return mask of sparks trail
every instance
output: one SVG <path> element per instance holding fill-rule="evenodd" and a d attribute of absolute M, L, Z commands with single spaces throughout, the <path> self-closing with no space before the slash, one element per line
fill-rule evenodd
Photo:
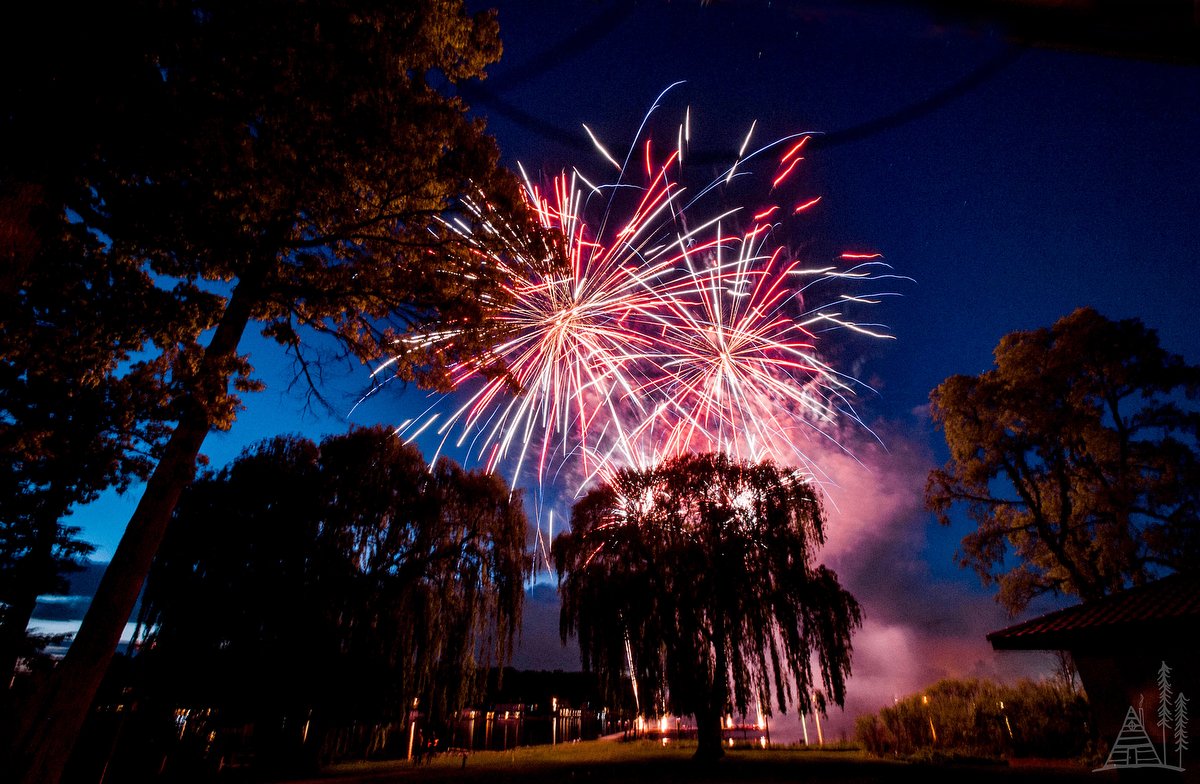
<path fill-rule="evenodd" d="M 774 237 L 787 235 L 783 221 L 803 220 L 820 200 L 800 187 L 787 187 L 799 170 L 807 134 L 776 141 L 748 154 L 753 128 L 729 168 L 693 195 L 674 178 L 682 173 L 690 132 L 690 116 L 682 123 L 670 152 L 658 156 L 650 140 L 634 143 L 622 164 L 591 136 L 604 159 L 620 171 L 615 182 L 596 185 L 578 171 L 556 177 L 544 188 L 524 174 L 525 194 L 544 227 L 561 230 L 571 269 L 555 274 L 520 254 L 491 257 L 504 277 L 512 303 L 498 314 L 512 335 L 494 351 L 512 378 L 486 378 L 477 366 L 452 367 L 452 382 L 471 391 L 435 399 L 423 414 L 402 424 L 397 433 L 410 441 L 435 427 L 441 452 L 451 442 L 489 470 L 503 470 L 513 485 L 534 479 L 540 489 L 569 461 L 582 478 L 576 490 L 625 466 L 644 467 L 687 451 L 725 451 L 744 459 L 772 458 L 781 465 L 798 466 L 819 480 L 824 476 L 803 446 L 814 439 L 836 442 L 837 425 L 846 418 L 861 425 L 850 402 L 866 386 L 821 361 L 816 336 L 832 327 L 887 338 L 876 326 L 852 321 L 846 310 L 877 303 L 881 293 L 836 295 L 829 303 L 811 307 L 805 302 L 817 284 L 850 284 L 898 277 L 874 254 L 846 254 L 827 266 L 812 269 L 791 258 Z M 778 154 L 760 205 L 704 212 L 725 184 L 753 174 L 747 166 Z M 481 233 L 502 235 L 504 227 L 443 223 L 443 229 L 470 241 Z M 453 340 L 453 329 L 407 340 Z"/>

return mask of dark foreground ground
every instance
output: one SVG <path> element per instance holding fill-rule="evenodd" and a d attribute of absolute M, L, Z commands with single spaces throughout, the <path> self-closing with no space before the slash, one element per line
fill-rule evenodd
<path fill-rule="evenodd" d="M 324 784 L 485 781 L 518 784 L 603 784 L 607 782 L 629 782 L 633 784 L 790 782 L 923 782 L 966 782 L 970 784 L 1029 784 L 1046 781 L 1115 784 L 1115 773 L 1094 774 L 1082 766 L 1060 763 L 1015 762 L 1009 765 L 933 765 L 874 759 L 857 752 L 802 751 L 797 749 L 731 750 L 717 763 L 696 763 L 691 759 L 695 743 L 662 744 L 646 741 L 627 743 L 596 741 L 555 746 L 518 749 L 514 752 L 481 752 L 468 755 L 464 768 L 462 755 L 445 755 L 416 767 L 410 762 L 370 763 L 336 766 L 320 778 L 307 780 Z"/>

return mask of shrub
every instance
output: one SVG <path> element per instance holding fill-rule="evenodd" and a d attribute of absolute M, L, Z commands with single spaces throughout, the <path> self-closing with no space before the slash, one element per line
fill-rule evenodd
<path fill-rule="evenodd" d="M 874 714 L 860 716 L 856 721 L 856 738 L 868 751 L 879 755 L 896 753 L 910 756 L 923 749 L 955 749 L 965 754 L 983 757 L 1011 756 L 1076 757 L 1083 753 L 1090 738 L 1089 706 L 1083 696 L 1051 683 L 1019 682 L 1015 687 L 1001 686 L 986 680 L 943 679 L 919 694 L 910 695 Z"/>

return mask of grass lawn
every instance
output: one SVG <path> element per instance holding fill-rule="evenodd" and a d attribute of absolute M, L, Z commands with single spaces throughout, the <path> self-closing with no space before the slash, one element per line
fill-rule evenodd
<path fill-rule="evenodd" d="M 553 746 L 527 747 L 508 752 L 477 752 L 469 755 L 464 769 L 462 756 L 443 756 L 418 767 L 409 762 L 349 763 L 334 766 L 318 781 L 352 783 L 482 781 L 518 784 L 600 784 L 607 782 L 630 782 L 634 784 L 670 784 L 677 782 L 743 783 L 748 782 L 967 782 L 971 784 L 1010 783 L 1072 780 L 1094 784 L 1111 784 L 1109 774 L 1094 775 L 1082 767 L 1057 764 L 1016 764 L 1007 766 L 919 765 L 870 758 L 861 752 L 810 751 L 791 748 L 727 750 L 725 758 L 715 763 L 696 763 L 691 759 L 696 743 L 675 742 L 666 746 L 650 741 L 627 742 L 593 741 Z"/>

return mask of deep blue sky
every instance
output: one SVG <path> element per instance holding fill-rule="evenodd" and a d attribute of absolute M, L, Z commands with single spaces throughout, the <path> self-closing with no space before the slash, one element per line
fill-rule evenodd
<path fill-rule="evenodd" d="M 947 674 L 1009 677 L 1045 668 L 1040 658 L 992 655 L 981 635 L 1009 623 L 973 574 L 958 571 L 951 556 L 966 527 L 940 529 L 920 507 L 925 475 L 946 453 L 923 409 L 931 389 L 951 374 L 982 372 L 1004 333 L 1048 325 L 1079 306 L 1090 305 L 1112 319 L 1137 317 L 1159 331 L 1164 346 L 1196 364 L 1200 245 L 1200 68 L 1043 49 L 1012 49 L 1002 28 L 938 21 L 921 9 L 767 2 L 512 2 L 472 4 L 497 8 L 505 53 L 482 88 L 464 94 L 497 139 L 506 163 L 551 176 L 571 167 L 602 178 L 608 171 L 580 127 L 586 122 L 615 154 L 626 149 L 656 94 L 681 79 L 656 116 L 669 144 L 685 108 L 691 106 L 692 152 L 733 153 L 754 120 L 761 142 L 802 131 L 824 131 L 796 175 L 822 199 L 795 245 L 815 257 L 844 250 L 881 252 L 898 273 L 912 278 L 874 313 L 898 339 L 874 343 L 830 337 L 826 349 L 842 368 L 873 384 L 880 394 L 857 400 L 858 412 L 884 436 L 887 452 L 863 440 L 859 456 L 869 471 L 842 465 L 843 493 L 833 490 L 828 559 L 867 608 L 867 624 L 858 639 L 848 716 Z M 302 401 L 286 392 L 289 363 L 260 338 L 248 336 L 244 345 L 269 389 L 251 397 L 231 433 L 211 435 L 202 450 L 221 466 L 248 444 L 281 432 L 300 431 L 315 437 L 347 428 L 345 418 L 301 412 Z M 577 659 L 557 649 L 554 597 L 544 590 L 530 607 L 520 666 L 577 667 Z M 126 500 L 110 497 L 78 511 L 73 520 L 107 560 L 136 501 L 137 489 Z M 402 422 L 424 397 L 384 395 L 354 413 L 358 423 Z M 353 367 L 329 399 L 344 412 L 365 376 Z"/>

